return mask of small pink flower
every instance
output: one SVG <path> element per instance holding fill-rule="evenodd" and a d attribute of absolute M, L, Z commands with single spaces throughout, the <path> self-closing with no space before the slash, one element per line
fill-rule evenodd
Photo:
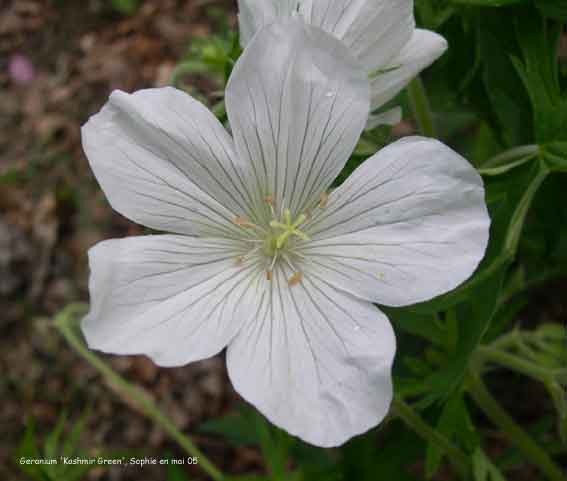
<path fill-rule="evenodd" d="M 35 69 L 32 63 L 28 57 L 20 54 L 15 54 L 11 57 L 8 68 L 10 77 L 16 84 L 23 85 L 29 84 L 35 77 Z"/>

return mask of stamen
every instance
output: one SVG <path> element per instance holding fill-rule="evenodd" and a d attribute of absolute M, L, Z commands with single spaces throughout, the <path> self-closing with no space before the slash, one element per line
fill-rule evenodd
<path fill-rule="evenodd" d="M 276 261 L 278 257 L 278 253 L 276 252 L 272 260 L 272 262 L 270 266 L 269 271 L 273 271 L 273 269 L 275 265 Z"/>
<path fill-rule="evenodd" d="M 288 284 L 291 288 L 292 287 L 301 283 L 303 279 L 303 275 L 301 272 L 297 272 L 288 280 Z"/>
<path fill-rule="evenodd" d="M 321 209 L 325 209 L 327 206 L 329 199 L 329 194 L 325 192 L 322 192 L 320 196 L 320 201 L 319 206 Z"/>
<path fill-rule="evenodd" d="M 273 275 L 271 270 L 267 270 L 266 273 L 266 278 L 269 282 L 270 280 L 271 282 Z"/>
<path fill-rule="evenodd" d="M 236 265 L 239 266 L 241 265 L 252 256 L 260 250 L 261 250 L 262 246 L 261 245 L 257 245 L 257 246 L 250 250 L 250 251 L 243 255 L 238 256 L 236 259 Z"/>
<path fill-rule="evenodd" d="M 264 199 L 264 200 L 268 205 L 273 206 L 273 197 L 271 196 L 266 196 Z"/>
<path fill-rule="evenodd" d="M 240 216 L 236 216 L 233 220 L 234 224 L 245 229 L 254 229 L 262 233 L 265 233 L 265 229 L 247 220 L 247 219 Z"/>
<path fill-rule="evenodd" d="M 238 216 L 236 216 L 233 221 L 235 224 L 241 227 L 246 228 L 250 228 L 254 227 L 254 224 L 253 224 L 246 219 L 242 217 Z"/>

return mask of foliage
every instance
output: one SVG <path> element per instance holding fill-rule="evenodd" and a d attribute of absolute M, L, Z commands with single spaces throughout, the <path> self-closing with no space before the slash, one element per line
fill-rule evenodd
<path fill-rule="evenodd" d="M 77 481 L 83 478 L 96 465 L 90 464 L 66 464 L 60 461 L 64 458 L 74 458 L 89 459 L 89 455 L 79 447 L 81 435 L 84 430 L 90 415 L 88 411 L 71 427 L 69 433 L 65 435 L 65 429 L 67 421 L 67 413 L 62 413 L 55 427 L 44 440 L 42 448 L 39 448 L 35 428 L 34 418 L 28 418 L 26 432 L 16 452 L 15 462 L 22 471 L 32 479 L 39 481 L 57 481 L 61 480 L 72 481 Z M 24 464 L 23 460 L 56 460 L 56 464 Z"/>
<path fill-rule="evenodd" d="M 127 15 L 131 15 L 136 11 L 139 6 L 140 2 L 139 0 L 111 0 L 110 4 L 111 4 L 112 8 L 118 12 Z"/>

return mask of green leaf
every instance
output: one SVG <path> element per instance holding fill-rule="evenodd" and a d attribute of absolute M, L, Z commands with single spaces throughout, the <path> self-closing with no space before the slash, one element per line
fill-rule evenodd
<path fill-rule="evenodd" d="M 567 142 L 556 141 L 545 145 L 543 148 L 543 158 L 549 169 L 555 172 L 567 172 Z"/>
<path fill-rule="evenodd" d="M 436 313 L 415 311 L 411 307 L 395 308 L 385 306 L 381 306 L 381 308 L 395 326 L 400 329 L 410 334 L 418 336 L 431 342 L 438 345 L 444 342 L 446 334 L 437 321 Z"/>
<path fill-rule="evenodd" d="M 119 12 L 128 15 L 135 13 L 139 5 L 139 0 L 111 0 L 113 8 Z"/>
<path fill-rule="evenodd" d="M 53 458 L 57 456 L 58 452 L 58 448 L 59 440 L 62 434 L 67 420 L 67 416 L 66 412 L 62 412 L 55 427 L 47 437 L 45 441 L 44 450 L 44 454 L 46 458 Z"/>
<path fill-rule="evenodd" d="M 462 392 L 457 392 L 444 404 L 437 426 L 437 430 L 450 440 L 456 439 L 459 444 L 465 447 L 468 452 L 472 452 L 480 443 L 480 439 L 471 420 Z M 426 475 L 429 479 L 434 476 L 440 467 L 444 454 L 434 442 L 427 445 L 426 458 Z"/>
<path fill-rule="evenodd" d="M 513 22 L 517 9 L 502 10 L 492 12 L 479 18 L 479 36 L 482 64 L 482 76 L 486 95 L 490 101 L 492 114 L 498 127 L 496 131 L 501 137 L 506 146 L 522 145 L 531 142 L 533 137 L 532 110 L 529 99 L 526 94 L 526 90 L 511 60 L 511 56 L 519 56 L 520 52 L 515 35 Z"/>
<path fill-rule="evenodd" d="M 43 481 L 46 479 L 42 473 L 40 466 L 36 465 L 20 464 L 20 458 L 31 459 L 37 459 L 41 457 L 37 446 L 35 430 L 35 422 L 33 418 L 29 417 L 27 420 L 25 433 L 16 451 L 15 462 L 20 469 L 35 480 Z"/>
<path fill-rule="evenodd" d="M 556 140 L 567 140 L 567 98 L 562 97 L 560 86 L 557 57 L 561 28 L 559 24 L 553 25 L 540 18 L 533 10 L 517 16 L 516 21 L 516 37 L 521 49 L 521 58 L 516 56 L 511 59 L 525 87 L 529 94 L 533 110 L 534 124 L 534 135 L 537 142 L 542 144 Z"/>
<path fill-rule="evenodd" d="M 501 472 L 484 453 L 479 447 L 473 454 L 473 472 L 475 481 L 506 481 L 506 480 Z"/>
<path fill-rule="evenodd" d="M 219 435 L 226 439 L 230 443 L 236 446 L 241 446 L 258 444 L 260 440 L 257 431 L 250 427 L 255 415 L 254 410 L 248 406 L 243 404 L 238 410 L 238 412 L 229 414 L 219 419 L 214 419 L 204 423 L 199 426 L 198 430 L 203 433 Z"/>
<path fill-rule="evenodd" d="M 266 463 L 274 481 L 287 481 L 288 476 L 287 469 L 290 447 L 294 440 L 284 431 L 272 425 L 259 413 L 255 412 L 255 426 L 259 436 L 261 449 Z"/>
<path fill-rule="evenodd" d="M 167 467 L 167 481 L 190 481 L 185 472 L 180 465 L 173 464 L 170 462 Z"/>
<path fill-rule="evenodd" d="M 82 434 L 90 417 L 91 413 L 91 408 L 89 407 L 77 422 L 73 426 L 69 435 L 64 441 L 62 450 L 61 454 L 64 456 L 70 457 L 78 452 L 78 445 Z"/>
<path fill-rule="evenodd" d="M 567 18 L 567 0 L 535 0 L 535 4 L 542 14 L 547 17 L 551 18 L 564 23 Z"/>
<path fill-rule="evenodd" d="M 505 264 L 497 270 L 475 288 L 469 291 L 467 300 L 458 304 L 455 308 L 458 322 L 458 331 L 456 351 L 448 360 L 443 367 L 426 378 L 422 383 L 429 388 L 429 394 L 422 400 L 421 405 L 428 405 L 438 400 L 447 399 L 462 383 L 471 355 L 479 344 L 489 327 L 496 308 L 506 268 Z"/>
<path fill-rule="evenodd" d="M 412 481 L 420 481 L 408 468 L 413 464 L 417 462 L 422 455 L 423 443 L 413 432 L 405 429 L 401 421 L 397 420 L 390 423 L 381 436 L 383 441 L 382 446 L 378 443 L 375 436 L 368 435 L 363 437 L 355 438 L 350 441 L 342 448 L 343 458 L 340 468 L 342 472 L 342 480 L 349 481 L 374 481 L 379 480 Z"/>

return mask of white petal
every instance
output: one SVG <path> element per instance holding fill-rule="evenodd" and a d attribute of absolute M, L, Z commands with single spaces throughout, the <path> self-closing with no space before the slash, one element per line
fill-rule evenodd
<path fill-rule="evenodd" d="M 247 323 L 227 349 L 227 362 L 230 379 L 238 392 L 261 411 L 270 421 L 311 444 L 327 447 L 339 445 L 355 435 L 362 433 L 377 425 L 387 414 L 392 396 L 391 367 L 395 352 L 395 337 L 388 319 L 373 305 L 336 290 L 314 272 L 306 275 L 301 284 L 289 288 L 287 280 L 292 273 L 281 268 L 276 271 L 266 296 L 261 302 L 257 318 Z"/>
<path fill-rule="evenodd" d="M 312 221 L 304 230 L 312 236 L 312 242 L 306 243 L 301 252 L 322 270 L 330 283 L 364 299 L 387 305 L 400 306 L 424 301 L 455 288 L 471 275 L 484 255 L 488 240 L 490 219 L 486 207 L 482 180 L 474 168 L 457 153 L 435 140 L 415 137 L 403 139 L 383 149 L 357 169 L 345 183 L 330 195 L 327 208 L 316 213 Z"/>
<path fill-rule="evenodd" d="M 169 88 L 141 90 L 131 95 L 116 90 L 101 112 L 93 116 L 82 129 L 83 146 L 95 174 L 113 208 L 130 219 L 155 229 L 186 234 L 219 234 L 235 230 L 232 220 L 235 215 L 245 215 L 249 206 L 245 187 L 242 182 L 242 166 L 236 165 L 232 141 L 222 126 L 204 106 L 180 90 Z"/>
<path fill-rule="evenodd" d="M 401 122 L 402 118 L 402 111 L 401 107 L 395 107 L 391 109 L 381 113 L 375 114 L 370 115 L 366 125 L 365 130 L 371 130 L 379 126 L 384 125 L 394 126 Z"/>
<path fill-rule="evenodd" d="M 243 48 L 247 45 L 257 31 L 275 21 L 280 17 L 291 16 L 293 12 L 297 10 L 299 0 L 238 0 L 238 4 L 239 14 L 238 14 L 240 38 L 240 43 Z"/>
<path fill-rule="evenodd" d="M 371 81 L 372 109 L 379 108 L 398 94 L 414 77 L 440 57 L 447 50 L 447 42 L 443 37 L 431 31 L 416 29 L 411 39 L 396 57 L 390 60 L 388 64 L 381 68 L 382 72 L 377 74 Z"/>
<path fill-rule="evenodd" d="M 224 348 L 247 318 L 237 312 L 247 312 L 254 287 L 251 283 L 256 276 L 256 269 L 236 265 L 235 259 L 238 254 L 231 242 L 214 239 L 198 239 L 185 236 L 158 235 L 104 241 L 89 250 L 91 310 L 81 324 L 89 347 L 114 354 L 146 354 L 161 366 L 177 366 L 212 356 Z"/>
<path fill-rule="evenodd" d="M 380 68 L 397 54 L 410 39 L 415 27 L 415 21 L 413 15 L 413 0 L 303 0 L 300 6 L 300 11 L 306 22 L 321 28 L 342 40 L 357 58 L 362 62 L 369 72 Z"/>
<path fill-rule="evenodd" d="M 250 160 L 260 196 L 273 196 L 277 210 L 287 206 L 296 214 L 318 199 L 342 169 L 354 148 L 368 116 L 369 100 L 369 83 L 365 73 L 340 43 L 319 29 L 307 26 L 300 20 L 292 18 L 272 24 L 258 33 L 244 52 L 235 67 L 226 90 L 227 111 L 240 158 Z"/>

